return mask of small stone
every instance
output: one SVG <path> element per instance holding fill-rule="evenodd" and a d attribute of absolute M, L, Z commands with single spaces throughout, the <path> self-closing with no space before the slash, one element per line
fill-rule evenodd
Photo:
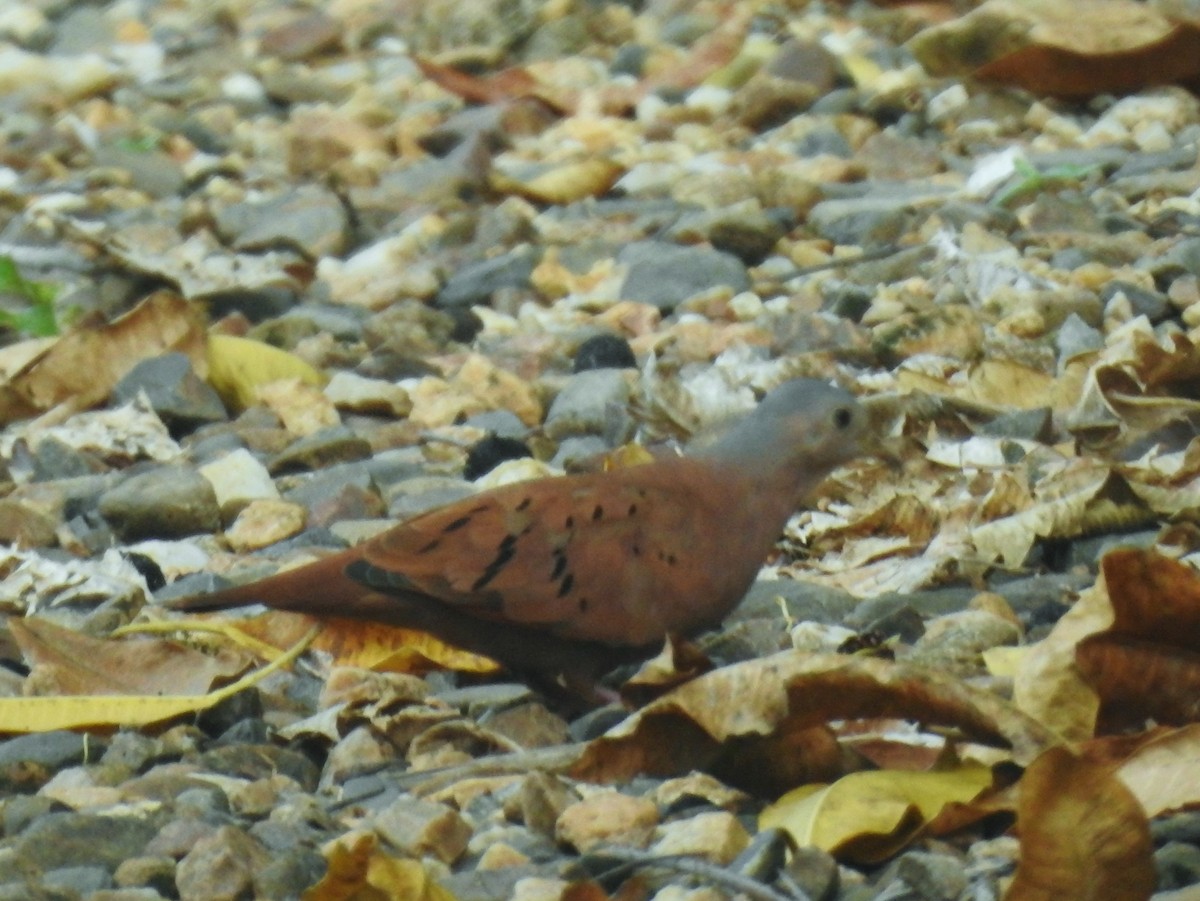
<path fill-rule="evenodd" d="M 527 877 L 516 882 L 509 897 L 510 901 L 560 901 L 571 886 L 565 881 L 560 879 L 541 877 Z"/>
<path fill-rule="evenodd" d="M 615 369 L 594 369 L 571 376 L 550 406 L 544 426 L 545 433 L 554 440 L 561 440 L 570 435 L 605 434 L 615 416 L 623 412 L 630 396 L 630 385 L 625 373 Z"/>
<path fill-rule="evenodd" d="M 13 846 L 20 858 L 32 866 L 44 870 L 92 864 L 112 870 L 124 860 L 139 854 L 158 829 L 147 820 L 130 816 L 113 817 L 79 813 L 56 813 L 48 814 L 35 821 L 17 837 Z"/>
<path fill-rule="evenodd" d="M 1160 891 L 1185 888 L 1200 883 L 1200 849 L 1192 844 L 1175 841 L 1171 841 L 1156 850 L 1154 854 L 1154 862 L 1157 875 L 1157 887 Z"/>
<path fill-rule="evenodd" d="M 601 791 L 566 808 L 556 823 L 555 832 L 556 839 L 571 846 L 582 853 L 606 844 L 620 844 L 641 848 L 647 847 L 658 822 L 657 806 L 645 798 L 632 797 L 615 791 Z"/>
<path fill-rule="evenodd" d="M 637 362 L 629 342 L 616 334 L 599 334 L 586 339 L 576 350 L 572 364 L 573 372 L 578 373 L 590 370 L 610 368 L 636 368 Z"/>
<path fill-rule="evenodd" d="M 175 875 L 176 863 L 173 858 L 161 856 L 136 856 L 122 861 L 113 874 L 115 885 L 124 888 L 146 888 L 151 889 L 168 898 L 175 891 Z"/>
<path fill-rule="evenodd" d="M 984 610 L 966 610 L 936 618 L 927 622 L 925 634 L 917 641 L 912 650 L 912 659 L 925 665 L 942 668 L 965 675 L 979 672 L 982 666 L 981 653 L 993 647 L 1019 644 L 1021 632 L 1020 625 L 1006 618 Z"/>
<path fill-rule="evenodd" d="M 717 811 L 698 814 L 687 819 L 662 824 L 657 831 L 658 838 L 651 849 L 651 853 L 664 856 L 675 855 L 699 855 L 721 865 L 728 864 L 749 845 L 750 835 L 734 815 L 724 811 Z"/>
<path fill-rule="evenodd" d="M 458 859 L 466 849 L 473 829 L 456 811 L 444 805 L 408 797 L 402 797 L 376 815 L 373 821 L 374 830 L 399 850 L 416 855 L 432 855 L 448 865 Z"/>
<path fill-rule="evenodd" d="M 896 873 L 916 894 L 923 901 L 956 901 L 966 891 L 968 883 L 963 861 L 950 855 L 911 851 L 903 855 L 896 863 Z"/>
<path fill-rule="evenodd" d="M 10 498 L 0 499 L 0 543 L 10 547 L 36 548 L 53 546 L 58 543 L 57 532 L 57 521 L 21 502 Z"/>
<path fill-rule="evenodd" d="M 626 246 L 618 256 L 618 261 L 629 266 L 628 272 L 620 290 L 621 299 L 647 303 L 667 312 L 692 296 L 718 287 L 727 287 L 735 293 L 751 288 L 751 284 L 744 264 L 735 255 L 702 247 L 685 247 L 663 241 L 639 241 Z"/>
<path fill-rule="evenodd" d="M 530 862 L 530 858 L 508 844 L 501 842 L 497 842 L 489 846 L 480 857 L 477 864 L 477 870 L 487 871 L 525 865 Z"/>
<path fill-rule="evenodd" d="M 320 186 L 304 185 L 268 198 L 230 205 L 216 212 L 217 232 L 237 250 L 254 251 L 274 249 L 280 246 L 294 247 L 311 259 L 340 255 L 346 245 L 348 222 L 346 210 L 336 195 Z"/>
<path fill-rule="evenodd" d="M 134 402 L 140 393 L 144 393 L 152 409 L 175 435 L 187 433 L 204 424 L 225 421 L 228 417 L 226 410 L 215 390 L 197 376 L 188 357 L 181 353 L 172 353 L 140 361 L 113 388 L 112 399 L 114 404 Z"/>
<path fill-rule="evenodd" d="M 210 482 L 214 490 L 223 517 L 230 519 L 254 500 L 275 500 L 279 498 L 279 493 L 266 467 L 248 450 L 239 448 L 199 468 L 200 474 Z"/>
<path fill-rule="evenodd" d="M 381 765 L 393 761 L 396 756 L 396 748 L 394 744 L 371 728 L 361 726 L 352 729 L 333 746 L 327 754 L 321 779 L 322 785 L 337 785 L 361 773 L 373 771 Z"/>
<path fill-rule="evenodd" d="M 225 533 L 226 540 L 234 551 L 243 552 L 260 549 L 300 533 L 306 527 L 307 509 L 302 505 L 278 499 L 253 500 L 239 513 L 235 521 Z"/>
<path fill-rule="evenodd" d="M 494 433 L 490 433 L 469 448 L 462 476 L 469 481 L 474 481 L 492 470 L 502 462 L 532 457 L 532 452 L 524 442 L 515 438 L 502 437 Z"/>
<path fill-rule="evenodd" d="M 529 247 L 523 247 L 494 258 L 462 266 L 447 281 L 435 298 L 435 306 L 441 310 L 461 309 L 477 304 L 487 305 L 495 293 L 505 288 L 532 289 L 531 279 L 533 271 L 540 259 L 541 253 Z"/>
<path fill-rule="evenodd" d="M 269 863 L 271 858 L 265 848 L 242 830 L 231 826 L 222 826 L 210 834 L 199 839 L 178 864 L 176 878 L 180 901 L 237 901 L 242 898 L 255 896 L 255 874 Z"/>
<path fill-rule="evenodd" d="M 807 896 L 815 901 L 836 898 L 839 886 L 839 868 L 837 862 L 830 854 L 814 846 L 805 846 L 794 849 L 785 871 Z"/>
<path fill-rule="evenodd" d="M 523 778 L 516 794 L 510 797 L 504 804 L 504 812 L 509 818 L 525 824 L 530 829 L 540 834 L 553 838 L 555 834 L 556 823 L 567 808 L 578 800 L 577 795 L 559 778 L 546 773 L 532 772 Z"/>
<path fill-rule="evenodd" d="M 42 874 L 42 881 L 45 886 L 80 896 L 86 895 L 90 897 L 92 893 L 109 888 L 114 884 L 107 868 L 91 866 L 71 866 L 48 870 Z"/>
<path fill-rule="evenodd" d="M 335 48 L 341 39 L 341 26 L 337 20 L 318 11 L 299 16 L 285 24 L 273 28 L 263 34 L 258 45 L 263 54 L 287 60 L 300 60 Z"/>
<path fill-rule="evenodd" d="M 365 378 L 354 373 L 339 370 L 324 388 L 324 393 L 338 409 L 368 415 L 384 415 L 398 418 L 405 416 L 411 411 L 412 403 L 406 391 L 398 385 L 382 379 Z"/>
<path fill-rule="evenodd" d="M 318 470 L 334 464 L 361 460 L 371 457 L 371 446 L 367 440 L 360 437 L 344 426 L 336 425 L 319 430 L 292 443 L 281 453 L 272 459 L 268 467 L 269 471 L 276 474 L 301 470 Z"/>
<path fill-rule="evenodd" d="M 99 502 L 99 511 L 112 528 L 126 541 L 154 538 L 176 538 L 216 531 L 220 526 L 220 509 L 211 483 L 192 468 L 181 466 L 158 466 L 130 477 L 102 495 Z"/>

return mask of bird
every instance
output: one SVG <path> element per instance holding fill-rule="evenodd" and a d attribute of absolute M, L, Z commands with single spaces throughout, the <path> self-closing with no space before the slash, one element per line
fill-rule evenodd
<path fill-rule="evenodd" d="M 491 657 L 517 673 L 528 673 L 569 685 L 587 685 L 617 664 L 651 656 L 668 635 L 690 636 L 718 625 L 742 599 L 790 518 L 834 469 L 868 452 L 868 413 L 850 392 L 818 380 L 801 378 L 784 382 L 767 393 L 757 407 L 711 443 L 691 452 L 628 467 L 518 482 L 478 493 L 409 519 L 356 546 L 260 580 L 169 602 L 168 607 L 187 612 L 219 610 L 254 604 L 317 616 L 365 619 L 427 632 L 451 645 Z"/>

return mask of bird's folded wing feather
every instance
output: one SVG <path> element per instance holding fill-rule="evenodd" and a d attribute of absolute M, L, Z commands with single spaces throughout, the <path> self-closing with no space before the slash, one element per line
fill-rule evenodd
<path fill-rule="evenodd" d="M 711 501 L 705 486 L 689 478 L 691 467 L 671 463 L 625 469 L 618 480 L 605 473 L 515 485 L 423 515 L 360 546 L 361 562 L 347 569 L 347 575 L 382 592 L 424 594 L 476 616 L 554 628 L 560 634 L 603 641 L 612 636 L 657 639 L 664 633 L 663 621 L 673 618 L 669 595 L 699 591 L 705 575 L 689 571 L 687 564 L 719 552 L 718 548 L 705 546 L 698 523 Z M 668 606 L 660 613 L 653 608 L 665 602 Z"/>

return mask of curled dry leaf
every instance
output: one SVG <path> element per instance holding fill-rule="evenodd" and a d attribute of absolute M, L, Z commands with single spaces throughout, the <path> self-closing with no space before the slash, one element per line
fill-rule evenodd
<path fill-rule="evenodd" d="M 1099 719 L 1104 730 L 1141 724 L 1153 716 L 1177 724 L 1197 719 L 1196 697 L 1200 686 L 1200 657 L 1194 650 L 1200 640 L 1200 574 L 1188 566 L 1151 550 L 1124 548 L 1109 552 L 1101 562 L 1101 579 L 1085 592 L 1043 641 L 1034 646 L 1019 664 L 1014 683 L 1014 699 L 1023 711 L 1075 741 L 1092 738 Z"/>
<path fill-rule="evenodd" d="M 304 892 L 305 901 L 349 901 L 353 899 L 404 898 L 413 901 L 454 901 L 453 895 L 438 885 L 422 862 L 393 856 L 379 848 L 379 841 L 372 833 L 349 833 L 325 849 L 328 868 L 321 880 Z"/>
<path fill-rule="evenodd" d="M 308 363 L 291 353 L 259 341 L 229 335 L 213 334 L 208 337 L 206 355 L 210 383 L 229 407 L 237 411 L 243 410 L 259 401 L 260 387 L 282 380 L 297 380 L 303 384 L 320 388 L 325 382 L 324 376 Z"/>
<path fill-rule="evenodd" d="M 130 311 L 109 323 L 97 324 L 90 322 L 76 326 L 29 359 L 0 385 L 0 424 L 35 415 L 65 404 L 70 413 L 86 409 L 103 401 L 116 383 L 140 361 L 172 351 L 188 354 L 199 372 L 205 372 L 203 313 L 197 306 L 170 292 L 161 291 L 150 295 Z"/>
<path fill-rule="evenodd" d="M 1044 748 L 1060 741 L 1054 734 L 995 695 L 969 686 L 941 672 L 901 663 L 839 655 L 786 652 L 720 669 L 695 679 L 649 705 L 588 746 L 572 771 L 576 777 L 597 781 L 621 780 L 640 773 L 670 775 L 694 769 L 720 770 L 727 757 L 778 733 L 823 726 L 827 721 L 889 715 L 957 728 L 975 739 L 1009 746 L 1017 763 L 1030 761 Z"/>
<path fill-rule="evenodd" d="M 1009 901 L 1139 901 L 1149 898 L 1157 885 L 1150 834 L 1145 814 L 1134 795 L 1112 773 L 1109 765 L 1087 762 L 1060 747 L 1050 749 L 1030 765 L 1018 788 L 1018 825 L 1021 853 L 1018 871 L 1005 897 Z"/>
<path fill-rule="evenodd" d="M 766 808 L 759 817 L 759 829 L 777 827 L 785 829 L 800 847 L 814 845 L 842 859 L 874 864 L 894 855 L 917 835 L 925 824 L 937 817 L 948 804 L 967 804 L 992 785 L 991 768 L 978 764 L 960 764 L 949 768 L 926 772 L 882 770 L 851 773 L 831 785 L 808 785 L 790 792 Z"/>
<path fill-rule="evenodd" d="M 1113 614 L 1113 624 L 1104 632 L 1081 639 L 1075 650 L 1075 663 L 1085 681 L 1101 698 L 1100 725 L 1103 731 L 1141 725 L 1149 718 L 1166 724 L 1181 724 L 1200 720 L 1200 621 L 1200 575 L 1192 567 L 1152 551 L 1121 548 L 1106 555 L 1101 564 Z"/>
<path fill-rule="evenodd" d="M 1130 92 L 1146 86 L 1188 82 L 1200 75 L 1200 31 L 1194 22 L 1173 20 L 1152 5 L 1126 0 L 1078 0 L 1067 5 L 1049 0 L 988 0 L 966 16 L 919 33 L 908 46 L 927 71 L 937 75 L 970 73 L 982 79 L 1018 85 L 1036 93 L 1083 97 L 1109 92 Z"/>
<path fill-rule="evenodd" d="M 139 639 L 120 641 L 98 639 L 58 626 L 47 619 L 11 619 L 7 625 L 32 671 L 30 678 L 36 694 L 203 694 L 217 679 L 228 679 L 245 670 L 250 664 L 249 656 L 233 650 L 211 655 L 194 650 L 178 642 L 159 639 Z"/>

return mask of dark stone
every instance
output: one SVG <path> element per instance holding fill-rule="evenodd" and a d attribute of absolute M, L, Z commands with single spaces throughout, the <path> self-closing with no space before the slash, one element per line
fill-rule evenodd
<path fill-rule="evenodd" d="M 506 438 L 490 433 L 469 448 L 462 476 L 469 481 L 473 481 L 495 468 L 499 464 L 508 460 L 532 457 L 532 452 L 524 442 L 513 438 Z"/>
<path fill-rule="evenodd" d="M 587 339 L 578 347 L 573 358 L 572 371 L 578 373 L 589 370 L 608 368 L 637 368 L 637 362 L 629 342 L 620 336 L 613 334 L 598 334 Z"/>
<path fill-rule="evenodd" d="M 53 437 L 49 436 L 39 441 L 34 451 L 32 481 L 41 482 L 88 476 L 103 472 L 107 467 L 95 455 L 76 449 Z"/>
<path fill-rule="evenodd" d="M 196 375 L 188 357 L 181 353 L 171 353 L 138 362 L 113 388 L 113 402 L 122 404 L 134 401 L 143 392 L 152 408 L 174 435 L 188 434 L 199 425 L 227 420 L 225 407 L 214 389 Z"/>
<path fill-rule="evenodd" d="M 1174 841 L 1170 841 L 1155 851 L 1154 860 L 1157 876 L 1157 891 L 1164 891 L 1183 888 L 1200 883 L 1200 848 L 1192 844 Z"/>
<path fill-rule="evenodd" d="M 494 258 L 464 265 L 451 275 L 435 298 L 434 305 L 439 309 L 449 311 L 465 309 L 473 305 L 488 303 L 494 293 L 502 288 L 531 288 L 530 277 L 541 256 L 541 252 L 530 247 L 522 247 Z"/>

